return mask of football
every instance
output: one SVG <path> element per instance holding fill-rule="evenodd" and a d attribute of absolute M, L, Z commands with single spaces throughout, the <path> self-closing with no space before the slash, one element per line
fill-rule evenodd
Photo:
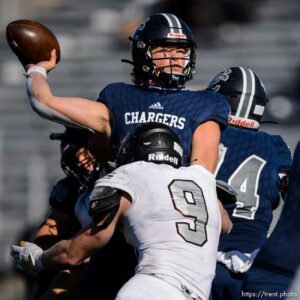
<path fill-rule="evenodd" d="M 24 67 L 28 64 L 35 64 L 42 61 L 49 61 L 51 54 L 51 50 L 55 48 L 57 57 L 57 64 L 60 60 L 60 47 L 58 41 L 56 37 L 47 27 L 36 21 L 30 20 L 17 20 L 8 24 L 6 28 L 6 36 L 8 44 L 11 49 L 15 54 L 18 58 Z"/>

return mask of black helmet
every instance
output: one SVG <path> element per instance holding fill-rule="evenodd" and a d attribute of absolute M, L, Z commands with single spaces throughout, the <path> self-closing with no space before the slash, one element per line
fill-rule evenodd
<path fill-rule="evenodd" d="M 122 165 L 141 160 L 149 162 L 162 163 L 170 165 L 176 168 L 182 166 L 183 156 L 183 149 L 180 141 L 176 134 L 167 126 L 161 123 L 149 122 L 151 123 L 146 123 L 138 127 L 127 136 L 122 143 L 116 158 L 116 163 L 117 167 Z"/>
<path fill-rule="evenodd" d="M 195 67 L 196 53 L 196 45 L 190 29 L 187 24 L 174 15 L 165 13 L 157 13 L 144 20 L 139 26 L 130 40 L 132 41 L 132 63 L 134 67 L 133 71 L 133 75 L 135 83 L 140 84 L 147 83 L 151 79 L 165 87 L 175 88 L 184 86 L 186 81 L 192 79 Z M 182 75 L 163 72 L 155 67 L 151 53 L 151 46 L 173 46 L 171 45 L 180 47 L 186 49 L 186 63 Z"/>
<path fill-rule="evenodd" d="M 84 191 L 97 179 L 100 168 L 100 164 L 90 153 L 87 149 L 87 144 L 88 140 L 93 133 L 91 131 L 83 129 L 78 129 L 67 127 L 63 133 L 53 133 L 49 136 L 51 140 L 61 140 L 61 167 L 64 172 L 67 176 L 74 177 L 78 181 L 81 186 L 81 190 Z M 85 160 L 79 164 L 76 154 L 82 147 L 84 150 Z M 93 164 L 93 171 L 86 170 L 83 166 L 89 164 Z"/>
<path fill-rule="evenodd" d="M 211 81 L 207 89 L 217 92 L 226 96 L 231 107 L 231 113 L 228 121 L 230 125 L 257 130 L 259 128 L 264 112 L 268 100 L 264 86 L 257 74 L 250 69 L 241 67 L 232 67 L 222 71 Z"/>

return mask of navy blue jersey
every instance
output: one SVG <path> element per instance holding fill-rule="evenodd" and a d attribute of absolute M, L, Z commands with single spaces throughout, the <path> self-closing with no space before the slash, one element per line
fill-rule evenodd
<path fill-rule="evenodd" d="M 279 220 L 272 233 L 264 245 L 256 258 L 255 263 L 257 265 L 264 266 L 270 269 L 289 274 L 293 276 L 300 264 L 300 143 L 299 141 L 294 153 L 293 165 L 292 166 L 287 194 L 282 213 Z"/>
<path fill-rule="evenodd" d="M 77 200 L 80 194 L 80 187 L 79 183 L 75 178 L 69 177 L 65 177 L 65 178 L 57 182 L 55 186 L 53 188 L 50 195 L 49 202 L 50 206 L 59 210 L 70 216 L 74 216 L 74 208 Z"/>
<path fill-rule="evenodd" d="M 192 137 L 194 132 L 199 125 L 209 120 L 213 120 L 220 124 L 221 128 L 226 127 L 228 116 L 230 109 L 227 101 L 225 97 L 219 94 L 208 91 L 201 91 L 175 90 L 163 91 L 147 87 L 143 87 L 122 83 L 115 83 L 107 86 L 100 92 L 99 100 L 108 106 L 113 118 L 112 131 L 111 139 L 115 154 L 123 138 L 140 124 L 148 122 L 158 122 L 166 124 L 172 128 L 182 141 L 185 155 L 184 163 L 188 164 L 191 153 Z"/>
<path fill-rule="evenodd" d="M 279 188 L 279 173 L 290 169 L 292 159 L 290 150 L 286 144 L 280 136 L 239 128 L 229 127 L 222 132 L 220 149 L 221 151 L 219 167 L 216 178 L 227 182 L 235 189 L 238 194 L 236 204 L 225 204 L 224 206 L 233 222 L 233 228 L 230 234 L 221 237 L 219 247 L 219 251 L 227 251 L 235 249 L 245 253 L 250 253 L 254 250 L 261 247 L 267 236 L 267 232 L 272 219 L 272 211 L 278 204 L 280 199 Z"/>

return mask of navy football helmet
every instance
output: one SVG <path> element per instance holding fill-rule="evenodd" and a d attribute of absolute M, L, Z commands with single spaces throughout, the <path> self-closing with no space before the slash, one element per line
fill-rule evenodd
<path fill-rule="evenodd" d="M 150 79 L 166 88 L 175 88 L 184 86 L 185 82 L 192 79 L 195 67 L 196 53 L 196 45 L 190 29 L 185 22 L 174 15 L 165 13 L 157 13 L 144 20 L 144 21 L 136 30 L 134 34 L 130 39 L 132 43 L 131 51 L 132 57 L 132 62 L 123 59 L 124 62 L 129 62 L 134 65 L 133 72 L 133 81 L 137 84 L 147 84 Z M 153 46 L 169 46 L 167 47 L 177 46 L 185 49 L 185 63 L 182 74 L 172 73 L 172 63 L 170 58 L 170 65 L 171 72 L 168 73 L 159 68 L 155 65 L 151 50 Z"/>
<path fill-rule="evenodd" d="M 177 135 L 167 126 L 161 123 L 149 122 L 151 123 L 146 123 L 138 127 L 127 136 L 122 143 L 116 158 L 116 166 L 118 167 L 122 165 L 137 161 L 143 161 L 168 164 L 176 168 L 182 166 L 183 158 L 183 148 Z"/>
<path fill-rule="evenodd" d="M 100 168 L 100 164 L 95 158 L 87 149 L 87 144 L 88 140 L 93 133 L 87 130 L 82 129 L 78 129 L 67 127 L 63 133 L 53 133 L 49 136 L 51 140 L 61 140 L 60 150 L 61 148 L 61 167 L 65 174 L 68 176 L 74 177 L 79 183 L 83 192 L 85 190 L 97 179 Z M 78 152 L 81 148 L 84 153 L 84 159 L 79 161 L 78 156 Z M 89 166 L 92 165 L 92 170 L 88 170 L 86 166 Z"/>
<path fill-rule="evenodd" d="M 207 89 L 217 92 L 226 96 L 231 107 L 231 113 L 228 121 L 231 126 L 243 127 L 255 130 L 259 128 L 268 100 L 264 86 L 257 74 L 250 69 L 241 67 L 231 67 L 231 68 L 221 71 L 210 83 Z"/>

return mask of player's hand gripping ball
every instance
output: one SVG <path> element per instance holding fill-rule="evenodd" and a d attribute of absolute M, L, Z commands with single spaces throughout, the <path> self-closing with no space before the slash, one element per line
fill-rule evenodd
<path fill-rule="evenodd" d="M 60 62 L 60 47 L 57 39 L 55 35 L 46 27 L 38 22 L 31 20 L 17 20 L 8 24 L 6 29 L 6 33 L 7 41 L 9 46 L 18 58 L 24 67 L 29 64 L 34 64 L 38 63 L 42 61 L 46 61 L 50 60 L 51 52 L 52 49 L 56 49 L 56 53 L 57 57 L 56 63 Z"/>

